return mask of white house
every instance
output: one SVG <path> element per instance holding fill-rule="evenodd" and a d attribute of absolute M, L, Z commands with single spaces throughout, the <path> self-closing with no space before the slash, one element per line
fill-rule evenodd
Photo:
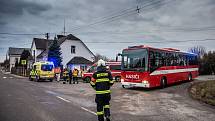
<path fill-rule="evenodd" d="M 51 44 L 53 40 L 49 40 L 41 38 L 33 38 L 32 44 L 31 47 L 31 51 L 32 57 L 33 57 L 35 62 L 38 61 L 46 60 L 47 59 L 47 55 L 46 50 Z"/>
<path fill-rule="evenodd" d="M 89 65 L 91 65 L 94 60 L 95 56 L 83 42 L 78 38 L 71 34 L 70 34 L 66 36 L 60 35 L 58 35 L 58 44 L 60 45 L 62 54 L 62 64 L 64 67 L 68 67 L 71 69 L 76 68 L 85 70 Z M 47 58 L 47 50 L 46 52 L 47 45 L 47 43 L 49 47 L 53 41 L 51 40 L 42 39 L 34 38 L 32 44 L 31 48 L 32 56 L 35 57 L 36 61 L 38 61 L 43 60 Z"/>
<path fill-rule="evenodd" d="M 29 50 L 30 52 L 30 48 L 19 48 L 9 47 L 8 53 L 9 59 L 9 69 L 11 72 L 11 68 L 14 67 L 15 67 L 16 60 L 18 63 L 19 63 L 21 55 L 24 50 Z"/>

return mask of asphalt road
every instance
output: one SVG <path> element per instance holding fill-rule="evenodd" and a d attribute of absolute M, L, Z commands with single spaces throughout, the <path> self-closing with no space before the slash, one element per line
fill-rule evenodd
<path fill-rule="evenodd" d="M 97 118 L 95 114 L 96 110 L 94 99 L 94 90 L 88 85 L 90 84 L 83 83 L 72 85 L 53 82 L 32 82 L 25 78 L 14 77 L 13 75 L 0 73 L 0 117 L 1 121 L 96 121 Z M 120 83 L 115 84 L 112 89 L 111 111 L 112 113 L 112 121 L 214 121 L 215 117 L 215 107 L 191 99 L 187 92 L 190 85 L 197 81 L 178 84 L 170 86 L 164 89 L 154 89 L 150 90 L 140 89 L 122 89 Z M 214 79 L 214 77 L 202 77 L 198 79 L 204 80 L 205 78 Z"/>
<path fill-rule="evenodd" d="M 1 94 L 0 103 L 0 120 L 3 121 L 94 121 L 96 120 L 96 116 L 84 110 L 80 107 L 68 102 L 63 100 L 57 95 L 49 93 L 47 93 L 46 89 L 42 87 L 38 86 L 36 82 L 32 82 L 28 81 L 25 79 L 18 79 L 14 77 L 9 75 L 5 75 L 1 73 L 0 76 L 1 77 L 0 82 L 0 96 Z"/>

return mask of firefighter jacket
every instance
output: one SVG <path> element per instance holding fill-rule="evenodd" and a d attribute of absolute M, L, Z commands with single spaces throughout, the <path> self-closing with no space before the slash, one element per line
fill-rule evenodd
<path fill-rule="evenodd" d="M 77 69 L 74 69 L 72 75 L 74 76 L 72 77 L 77 77 L 79 72 Z"/>
<path fill-rule="evenodd" d="M 69 73 L 66 69 L 63 73 L 63 77 L 68 77 L 69 75 Z"/>
<path fill-rule="evenodd" d="M 35 70 L 31 70 L 30 75 L 33 76 L 37 76 L 37 71 Z"/>
<path fill-rule="evenodd" d="M 97 68 L 97 73 L 96 71 L 93 75 L 94 80 L 95 79 L 94 83 L 92 80 L 90 83 L 92 87 L 96 90 L 96 94 L 107 94 L 111 93 L 110 88 L 113 85 L 114 81 L 113 83 L 113 78 L 110 72 L 106 70 L 106 68 L 101 66 Z"/>

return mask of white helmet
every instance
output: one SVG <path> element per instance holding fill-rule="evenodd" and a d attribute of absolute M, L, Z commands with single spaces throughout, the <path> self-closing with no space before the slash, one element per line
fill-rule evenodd
<path fill-rule="evenodd" d="M 99 61 L 98 59 L 98 63 L 97 66 L 105 66 L 106 65 L 104 60 L 100 59 Z"/>

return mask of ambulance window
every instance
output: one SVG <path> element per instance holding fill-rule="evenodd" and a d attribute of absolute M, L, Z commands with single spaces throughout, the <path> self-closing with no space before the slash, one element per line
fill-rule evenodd
<path fill-rule="evenodd" d="M 42 65 L 41 68 L 41 70 L 46 71 L 52 71 L 53 67 L 53 65 Z"/>

